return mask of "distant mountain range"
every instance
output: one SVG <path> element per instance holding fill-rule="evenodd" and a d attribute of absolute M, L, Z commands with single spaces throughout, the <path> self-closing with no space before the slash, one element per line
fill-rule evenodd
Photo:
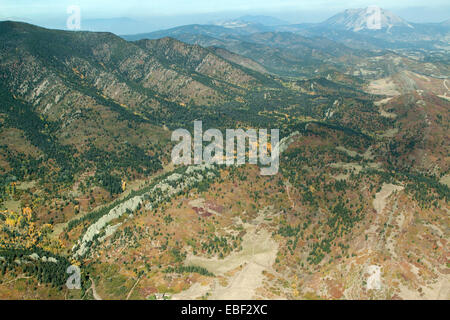
<path fill-rule="evenodd" d="M 441 25 L 448 26 L 450 26 L 450 19 L 447 20 L 441 23 Z"/>
<path fill-rule="evenodd" d="M 232 20 L 223 21 L 208 25 L 189 25 L 143 34 L 124 36 L 126 40 L 153 39 L 167 36 L 177 38 L 184 41 L 187 36 L 206 36 L 221 39 L 230 36 L 238 36 L 269 32 L 289 32 L 311 37 L 321 36 L 339 42 L 343 42 L 348 46 L 358 48 L 385 49 L 408 48 L 412 46 L 420 47 L 427 46 L 431 47 L 436 46 L 440 47 L 450 41 L 450 27 L 449 20 L 441 23 L 410 23 L 387 10 L 375 6 L 362 9 L 349 9 L 332 17 L 321 23 L 288 24 L 276 18 L 261 16 L 247 16 Z"/>
<path fill-rule="evenodd" d="M 314 73 L 320 71 L 323 65 L 331 65 L 341 71 L 340 66 L 348 65 L 348 59 L 363 58 L 371 54 L 368 50 L 384 51 L 389 50 L 426 50 L 436 52 L 441 59 L 445 59 L 447 47 L 450 40 L 450 27 L 448 22 L 429 24 L 410 23 L 388 11 L 377 7 L 370 7 L 363 9 L 351 9 L 338 14 L 321 23 L 310 24 L 279 25 L 282 21 L 268 17 L 242 17 L 238 19 L 207 25 L 198 24 L 181 26 L 165 30 L 142 34 L 123 36 L 126 40 L 133 41 L 144 39 L 157 39 L 165 37 L 171 37 L 187 43 L 200 45 L 206 47 L 221 48 L 233 53 L 253 60 L 259 64 L 257 71 L 263 68 L 271 73 L 286 76 L 309 76 Z"/>
<path fill-rule="evenodd" d="M 241 17 L 237 19 L 226 20 L 218 21 L 212 24 L 233 28 L 237 26 L 261 25 L 262 26 L 275 26 L 288 25 L 289 23 L 283 20 L 274 17 L 268 16 L 262 16 L 258 15 L 258 16 L 247 15 Z"/>

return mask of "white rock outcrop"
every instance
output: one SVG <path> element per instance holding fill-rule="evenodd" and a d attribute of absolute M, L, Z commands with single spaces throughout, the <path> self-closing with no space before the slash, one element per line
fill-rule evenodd
<path fill-rule="evenodd" d="M 212 178 L 216 175 L 211 171 L 215 166 L 208 164 L 203 165 L 189 166 L 183 174 L 177 173 L 172 174 L 157 184 L 148 192 L 140 196 L 136 196 L 121 203 L 112 209 L 89 227 L 84 235 L 72 249 L 74 258 L 81 257 L 88 252 L 90 244 L 96 236 L 104 232 L 105 234 L 97 240 L 102 241 L 113 234 L 120 225 L 108 226 L 112 221 L 119 218 L 126 212 L 133 212 L 147 200 L 146 209 L 151 210 L 157 205 L 196 183 L 200 182 L 207 178 Z"/>

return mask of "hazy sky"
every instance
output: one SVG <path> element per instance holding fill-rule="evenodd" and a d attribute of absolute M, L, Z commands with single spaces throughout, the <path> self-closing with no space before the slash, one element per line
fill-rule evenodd
<path fill-rule="evenodd" d="M 144 21 L 155 28 L 172 26 L 193 23 L 207 23 L 215 19 L 230 18 L 235 18 L 242 14 L 271 15 L 292 23 L 311 22 L 319 22 L 347 8 L 356 8 L 377 5 L 389 10 L 412 22 L 439 22 L 450 18 L 450 5 L 448 0 L 427 0 L 424 7 L 424 0 L 368 0 L 272 0 L 151 0 L 147 1 L 139 0 L 0 0 L 0 20 L 19 20 L 46 26 L 63 26 L 67 16 L 66 10 L 69 5 L 79 5 L 82 13 L 82 19 L 105 19 L 121 17 L 127 17 L 140 21 Z"/>

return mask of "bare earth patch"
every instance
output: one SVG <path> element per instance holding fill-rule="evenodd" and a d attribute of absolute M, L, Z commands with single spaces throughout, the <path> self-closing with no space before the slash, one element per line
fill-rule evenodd
<path fill-rule="evenodd" d="M 450 174 L 444 176 L 440 179 L 440 183 L 444 184 L 450 187 Z"/>
<path fill-rule="evenodd" d="M 367 89 L 367 92 L 374 94 L 391 96 L 395 96 L 400 95 L 400 93 L 397 89 L 397 87 L 392 78 L 382 78 L 384 79 L 375 80 L 370 83 Z"/>
<path fill-rule="evenodd" d="M 404 189 L 404 187 L 391 184 L 384 184 L 380 192 L 377 193 L 375 198 L 373 201 L 373 205 L 378 214 L 381 214 L 387 203 L 387 200 L 391 194 L 395 191 L 400 191 Z"/>
<path fill-rule="evenodd" d="M 241 299 L 246 300 L 255 298 L 256 290 L 263 285 L 264 276 L 263 271 L 271 271 L 278 251 L 278 245 L 272 238 L 270 233 L 266 230 L 258 227 L 263 223 L 266 210 L 262 210 L 257 218 L 250 223 L 244 223 L 243 226 L 246 231 L 242 244 L 242 250 L 231 254 L 223 259 L 199 257 L 191 254 L 186 257 L 185 265 L 194 265 L 203 267 L 217 276 L 226 277 L 225 287 L 216 279 L 213 283 L 203 286 L 196 284 L 189 289 L 173 297 L 175 299 L 195 299 L 209 291 L 212 300 Z M 234 270 L 238 270 L 235 272 L 229 272 Z"/>
<path fill-rule="evenodd" d="M 400 287 L 400 291 L 399 295 L 402 299 L 409 300 L 422 300 L 426 299 L 435 300 L 450 300 L 450 280 L 448 275 L 439 275 L 438 279 L 435 280 L 432 284 L 425 286 L 421 287 L 422 292 L 417 291 L 407 287 L 408 286 L 402 285 Z"/>

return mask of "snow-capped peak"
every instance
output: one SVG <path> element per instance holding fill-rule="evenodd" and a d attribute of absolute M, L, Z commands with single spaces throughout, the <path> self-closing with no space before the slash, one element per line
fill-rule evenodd
<path fill-rule="evenodd" d="M 350 9 L 336 15 L 324 22 L 327 25 L 357 32 L 363 30 L 380 30 L 385 29 L 389 30 L 393 27 L 405 27 L 412 28 L 414 27 L 401 18 L 389 11 L 376 6 L 369 6 L 371 7 L 356 9 Z"/>

